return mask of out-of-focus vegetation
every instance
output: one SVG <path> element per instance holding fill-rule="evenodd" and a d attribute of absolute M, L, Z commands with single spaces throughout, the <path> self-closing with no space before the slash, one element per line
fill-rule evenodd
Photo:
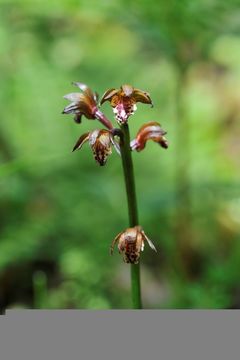
<path fill-rule="evenodd" d="M 0 2 L 0 102 L 1 106 L 0 137 L 0 308 L 115 308 L 130 307 L 129 280 L 129 266 L 123 263 L 119 254 L 109 257 L 109 246 L 114 236 L 128 226 L 124 186 L 120 159 L 114 152 L 104 168 L 97 166 L 88 147 L 71 155 L 71 150 L 77 138 L 83 133 L 100 126 L 97 122 L 84 119 L 82 125 L 76 125 L 70 116 L 60 115 L 66 102 L 61 96 L 75 90 L 71 85 L 72 80 L 84 82 L 101 94 L 105 89 L 129 83 L 141 89 L 149 91 L 155 105 L 153 109 L 140 104 L 137 113 L 129 120 L 132 138 L 145 121 L 159 121 L 168 132 L 169 148 L 166 152 L 153 143 L 148 143 L 144 152 L 133 154 L 134 159 L 141 225 L 158 248 L 157 255 L 147 247 L 142 256 L 142 286 L 144 306 L 150 308 L 240 308 L 240 302 L 240 51 L 240 13 L 237 1 L 198 0 L 172 1 L 141 0 L 91 1 L 82 0 Z M 110 107 L 106 104 L 104 109 L 108 115 L 113 116 Z"/>

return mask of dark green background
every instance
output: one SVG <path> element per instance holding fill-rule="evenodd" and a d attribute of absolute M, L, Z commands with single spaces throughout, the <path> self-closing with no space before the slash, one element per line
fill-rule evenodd
<path fill-rule="evenodd" d="M 114 152 L 105 167 L 99 167 L 94 161 L 89 147 L 85 145 L 81 151 L 72 154 L 71 150 L 80 134 L 99 127 L 97 122 L 84 119 L 81 125 L 74 124 L 72 116 L 60 115 L 67 102 L 61 96 L 77 90 L 70 85 L 72 81 L 84 82 L 101 94 L 108 88 L 127 83 L 150 92 L 155 106 L 152 110 L 148 105 L 139 104 L 137 113 L 129 119 L 132 139 L 143 122 L 158 121 L 168 133 L 169 147 L 167 151 L 150 142 L 142 153 L 133 153 L 141 225 L 158 249 L 157 255 L 146 245 L 142 258 L 142 287 L 144 308 L 240 308 L 240 194 L 239 187 L 240 145 L 239 106 L 240 86 L 240 15 L 237 1 L 164 1 L 148 0 L 86 1 L 28 1 L 0 1 L 0 197 L 0 308 L 83 308 L 98 309 L 130 307 L 129 265 L 124 264 L 117 252 L 109 257 L 109 246 L 116 234 L 128 226 L 125 192 L 120 157 Z M 102 108 L 112 118 L 112 110 L 106 103 Z"/>

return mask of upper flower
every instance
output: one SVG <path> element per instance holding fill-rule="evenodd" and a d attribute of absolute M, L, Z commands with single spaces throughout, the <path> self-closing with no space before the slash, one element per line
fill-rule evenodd
<path fill-rule="evenodd" d="M 82 145 L 87 141 L 89 141 L 89 144 L 93 152 L 94 157 L 95 159 L 100 165 L 101 166 L 105 165 L 107 158 L 112 152 L 112 144 L 115 148 L 116 150 L 120 155 L 119 145 L 114 139 L 112 132 L 108 130 L 103 129 L 101 130 L 98 129 L 84 134 L 79 138 L 73 149 L 73 151 L 81 149 Z"/>
<path fill-rule="evenodd" d="M 144 124 L 139 130 L 135 139 L 131 141 L 131 149 L 133 150 L 140 151 L 144 149 L 147 141 L 151 139 L 155 142 L 159 143 L 163 148 L 168 148 L 168 142 L 164 136 L 167 132 L 162 129 L 159 123 L 155 122 L 151 122 Z"/>
<path fill-rule="evenodd" d="M 83 114 L 86 118 L 91 119 L 95 119 L 97 118 L 96 114 L 98 110 L 97 105 L 98 95 L 91 90 L 88 86 L 82 83 L 78 82 L 75 82 L 72 84 L 78 87 L 82 90 L 82 93 L 71 93 L 64 96 L 64 98 L 72 102 L 69 105 L 64 108 L 63 113 L 64 114 L 75 114 L 74 120 L 78 123 L 82 122 L 81 121 L 81 117 Z"/>
<path fill-rule="evenodd" d="M 148 93 L 144 91 L 135 88 L 130 85 L 123 85 L 118 89 L 110 89 L 105 92 L 100 102 L 101 105 L 106 101 L 110 101 L 111 106 L 113 107 L 113 111 L 115 115 L 117 121 L 121 124 L 126 123 L 130 115 L 134 114 L 137 108 L 136 103 L 140 102 L 153 105 L 150 97 Z"/>
<path fill-rule="evenodd" d="M 113 252 L 113 250 L 116 242 L 118 242 L 118 248 L 120 253 L 123 254 L 123 258 L 124 262 L 128 263 L 137 264 L 139 260 L 140 256 L 140 252 L 144 250 L 144 241 L 147 241 L 150 247 L 155 251 L 157 250 L 151 241 L 146 235 L 143 230 L 141 226 L 134 226 L 136 227 L 129 228 L 122 232 L 117 235 L 113 241 L 110 249 L 111 255 Z"/>

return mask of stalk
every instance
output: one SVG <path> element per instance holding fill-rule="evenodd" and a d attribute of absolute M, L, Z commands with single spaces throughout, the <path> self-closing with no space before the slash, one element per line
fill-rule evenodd
<path fill-rule="evenodd" d="M 129 128 L 127 123 L 121 125 L 123 136 L 120 142 L 121 153 L 122 163 L 124 173 L 124 177 L 126 189 L 128 207 L 129 221 L 129 226 L 132 227 L 138 225 L 138 215 L 136 194 L 134 173 L 130 143 L 130 139 Z M 131 264 L 131 283 L 132 301 L 132 305 L 134 309 L 142 309 L 141 295 L 140 272 L 140 263 L 137 264 Z"/>

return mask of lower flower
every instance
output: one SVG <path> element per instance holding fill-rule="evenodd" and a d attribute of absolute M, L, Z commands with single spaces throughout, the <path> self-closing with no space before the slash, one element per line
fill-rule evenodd
<path fill-rule="evenodd" d="M 159 123 L 155 122 L 151 122 L 144 124 L 139 130 L 135 139 L 131 141 L 131 148 L 132 150 L 141 151 L 144 149 L 148 140 L 152 140 L 157 143 L 162 147 L 166 149 L 168 148 L 168 142 L 166 138 L 164 136 L 167 132 L 162 129 Z"/>
<path fill-rule="evenodd" d="M 123 260 L 127 263 L 136 264 L 139 262 L 140 254 L 144 249 L 144 242 L 147 241 L 150 247 L 155 251 L 157 250 L 151 241 L 146 235 L 143 230 L 141 226 L 134 226 L 136 227 L 129 228 L 122 232 L 117 235 L 113 241 L 110 250 L 111 255 L 114 249 L 115 244 L 118 243 L 118 247 L 119 253 L 123 254 Z"/>
<path fill-rule="evenodd" d="M 117 152 L 120 154 L 119 144 L 114 140 L 114 137 L 112 132 L 108 130 L 102 129 L 101 130 L 97 129 L 97 130 L 83 134 L 78 140 L 73 149 L 73 151 L 81 149 L 82 145 L 87 141 L 88 141 L 93 153 L 95 159 L 99 164 L 101 166 L 105 165 L 106 162 L 108 157 L 112 152 L 112 146 L 114 146 Z"/>

